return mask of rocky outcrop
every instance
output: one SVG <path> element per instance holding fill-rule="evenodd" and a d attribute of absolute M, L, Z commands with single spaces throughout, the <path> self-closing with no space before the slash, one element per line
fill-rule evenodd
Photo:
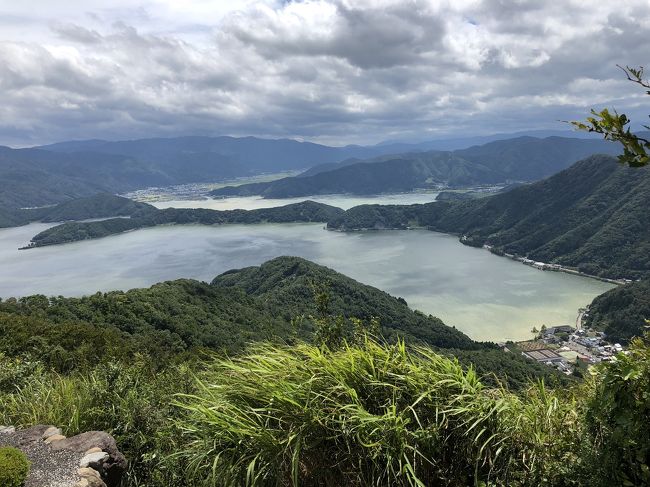
<path fill-rule="evenodd" d="M 127 467 L 127 461 L 119 450 L 113 437 L 102 431 L 93 431 L 66 438 L 60 429 L 50 425 L 39 425 L 21 430 L 10 427 L 0 426 L 0 446 L 12 446 L 25 452 L 32 466 L 24 487 L 117 487 Z"/>

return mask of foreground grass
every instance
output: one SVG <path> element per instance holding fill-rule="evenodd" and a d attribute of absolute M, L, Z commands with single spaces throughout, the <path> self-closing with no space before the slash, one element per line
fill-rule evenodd
<path fill-rule="evenodd" d="M 647 419 L 650 415 L 650 346 L 637 339 L 630 354 L 598 369 L 592 378 L 570 389 L 549 389 L 540 382 L 515 393 L 503 387 L 486 386 L 472 369 L 464 370 L 458 362 L 423 348 L 408 348 L 402 343 L 389 345 L 368 340 L 334 350 L 312 345 L 280 346 L 261 343 L 235 359 L 212 358 L 195 365 L 176 365 L 161 369 L 151 367 L 152 359 L 138 356 L 129 363 L 105 363 L 85 371 L 60 376 L 33 363 L 0 356 L 0 422 L 24 426 L 45 422 L 63 426 L 67 434 L 98 428 L 112 433 L 131 462 L 125 486 L 397 486 L 650 485 L 650 432 Z"/>
<path fill-rule="evenodd" d="M 474 485 L 484 482 L 504 484 L 538 485 L 564 473 L 556 466 L 574 461 L 575 454 L 565 447 L 570 439 L 580 434 L 575 400 L 564 390 L 560 397 L 539 383 L 518 396 L 502 388 L 486 388 L 472 370 L 464 371 L 458 362 L 421 348 L 408 351 L 404 344 L 382 345 L 367 339 L 361 346 L 348 346 L 334 352 L 307 344 L 293 347 L 257 346 L 246 356 L 231 360 L 217 360 L 200 379 L 198 393 L 181 397 L 178 405 L 188 412 L 180 424 L 189 440 L 178 455 L 187 459 L 189 477 L 204 480 L 209 485 L 388 485 L 403 486 L 446 485 Z"/>

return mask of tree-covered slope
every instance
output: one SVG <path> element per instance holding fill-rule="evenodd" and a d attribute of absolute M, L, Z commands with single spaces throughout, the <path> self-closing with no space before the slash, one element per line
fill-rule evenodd
<path fill-rule="evenodd" d="M 496 141 L 455 151 L 455 155 L 473 163 L 479 163 L 506 176 L 511 180 L 520 181 L 536 181 L 553 175 L 582 159 L 595 154 L 618 155 L 621 151 L 619 146 L 610 142 L 599 139 L 584 139 L 565 137 L 553 136 L 548 138 L 525 137 L 519 137 L 503 141 Z"/>
<path fill-rule="evenodd" d="M 15 149 L 0 146 L 0 208 L 10 209 L 50 205 L 100 192 L 121 193 L 141 188 L 201 182 L 211 182 L 255 174 L 305 168 L 317 164 L 340 161 L 352 157 L 370 157 L 383 153 L 387 149 L 352 146 L 346 147 L 333 147 L 285 139 L 271 140 L 248 137 L 179 137 L 113 141 L 94 140 L 65 142 L 37 148 Z"/>
<path fill-rule="evenodd" d="M 266 183 L 256 183 L 222 188 L 212 191 L 212 196 L 227 196 L 260 194 L 265 197 L 272 198 L 297 197 L 316 194 L 349 193 L 358 194 L 373 194 L 387 192 L 402 192 L 420 188 L 436 187 L 440 185 L 459 186 L 466 186 L 485 183 L 495 183 L 502 180 L 501 175 L 479 164 L 471 163 L 446 152 L 429 152 L 431 153 L 414 154 L 407 159 L 395 158 L 373 163 L 361 162 L 308 176 L 286 178 Z"/>
<path fill-rule="evenodd" d="M 298 197 L 313 194 L 347 193 L 364 194 L 410 191 L 416 189 L 442 185 L 454 187 L 522 181 L 535 181 L 554 174 L 580 159 L 596 153 L 616 154 L 620 151 L 617 146 L 601 140 L 596 140 L 553 137 L 542 139 L 531 137 L 520 137 L 450 152 L 430 151 L 381 156 L 363 161 L 355 159 L 346 160 L 339 163 L 316 166 L 298 176 L 265 183 L 255 183 L 221 188 L 211 192 L 215 196 L 236 196 L 259 195 L 270 198 Z"/>
<path fill-rule="evenodd" d="M 373 287 L 365 285 L 332 270 L 297 257 L 279 257 L 260 266 L 227 272 L 215 278 L 211 284 L 185 279 L 163 282 L 147 288 L 95 294 L 80 298 L 48 297 L 40 295 L 0 301 L 0 331 L 4 331 L 0 352 L 35 346 L 42 350 L 60 348 L 53 360 L 66 356 L 125 355 L 111 343 L 115 339 L 132 351 L 140 347 L 142 352 L 166 359 L 200 347 L 237 354 L 250 342 L 266 340 L 283 342 L 312 339 L 314 328 L 310 317 L 317 314 L 316 293 L 326 292 L 330 298 L 330 314 L 369 320 L 374 317 L 379 321 L 381 334 L 392 342 L 401 337 L 411 344 L 418 343 L 436 347 L 448 354 L 457 355 L 465 365 L 473 364 L 481 376 L 494 374 L 516 387 L 523 386 L 529 377 L 559 378 L 553 370 L 530 362 L 519 356 L 502 352 L 493 344 L 476 342 L 454 328 L 447 326 L 439 319 L 410 309 L 405 302 Z M 86 330 L 107 330 L 85 333 L 81 336 L 68 336 L 75 331 Z"/>
<path fill-rule="evenodd" d="M 160 225 L 179 224 L 200 224 L 205 225 L 234 224 L 327 222 L 343 213 L 342 209 L 328 205 L 311 201 L 305 201 L 279 207 L 250 210 L 239 210 L 184 209 L 172 208 L 159 210 L 149 205 L 131 214 L 130 218 L 113 218 L 99 221 L 85 222 L 68 222 L 45 230 L 32 238 L 30 247 L 38 247 L 104 237 L 132 230 Z"/>
<path fill-rule="evenodd" d="M 242 289 L 247 295 L 259 297 L 273 309 L 282 310 L 282 316 L 289 320 L 293 317 L 318 314 L 313 292 L 323 289 L 330 296 L 329 305 L 329 312 L 336 315 L 341 314 L 347 317 L 355 317 L 368 320 L 375 316 L 380 317 L 384 335 L 394 338 L 398 334 L 406 334 L 427 343 L 445 348 L 453 348 L 470 349 L 475 347 L 467 336 L 444 324 L 440 319 L 413 312 L 404 300 L 399 300 L 380 290 L 360 283 L 348 277 L 303 259 L 295 257 L 279 257 L 260 266 L 230 271 L 215 278 L 212 282 L 212 286 Z"/>
<path fill-rule="evenodd" d="M 50 205 L 76 198 L 90 196 L 99 192 L 122 192 L 140 187 L 172 184 L 172 180 L 156 168 L 128 156 L 85 152 L 66 154 L 37 149 L 13 149 L 6 147 L 0 147 L 0 208 L 10 209 Z"/>
<path fill-rule="evenodd" d="M 319 144 L 288 139 L 265 139 L 254 137 L 237 137 L 221 136 L 215 137 L 195 136 L 155 138 L 115 141 L 93 140 L 64 142 L 41 147 L 49 151 L 70 153 L 88 151 L 97 153 L 127 155 L 142 161 L 154 162 L 178 171 L 178 176 L 182 177 L 183 166 L 188 164 L 209 169 L 214 162 L 218 161 L 242 168 L 247 172 L 263 172 L 305 168 L 318 164 L 341 161 L 351 157 L 369 157 L 388 152 L 388 148 L 354 146 L 332 147 Z"/>
<path fill-rule="evenodd" d="M 121 197 L 107 193 L 99 193 L 92 196 L 73 199 L 53 206 L 29 209 L 0 209 L 0 228 L 22 225 L 35 221 L 48 222 L 54 222 L 106 218 L 121 216 L 129 216 L 154 210 L 153 206 L 143 203 L 133 201 L 127 198 Z"/>
<path fill-rule="evenodd" d="M 633 169 L 622 167 L 613 158 L 606 156 L 593 156 L 548 179 L 501 194 L 476 200 L 445 202 L 400 207 L 394 206 L 365 205 L 350 209 L 340 217 L 328 223 L 328 228 L 342 230 L 382 228 L 405 228 L 409 226 L 423 226 L 433 230 L 463 235 L 464 243 L 480 246 L 488 243 L 499 251 L 525 256 L 535 260 L 577 268 L 586 273 L 615 278 L 644 276 L 650 274 L 650 214 L 647 210 L 650 199 L 650 171 L 646 169 Z"/>
<path fill-rule="evenodd" d="M 622 343 L 626 343 L 636 336 L 641 336 L 650 326 L 646 320 L 650 320 L 650 278 L 640 281 L 627 284 L 611 290 L 595 298 L 590 307 L 585 321 L 589 326 L 603 330 L 607 335 L 610 341 L 618 341 Z"/>

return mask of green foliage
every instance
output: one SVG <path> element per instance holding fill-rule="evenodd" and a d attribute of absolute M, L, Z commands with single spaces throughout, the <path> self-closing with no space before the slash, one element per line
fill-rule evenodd
<path fill-rule="evenodd" d="M 177 446 L 176 439 L 180 434 L 170 419 L 178 411 L 170 404 L 175 393 L 190 393 L 194 391 L 191 369 L 186 365 L 172 366 L 160 371 L 160 363 L 153 365 L 159 358 L 135 355 L 128 361 L 105 363 L 69 374 L 61 375 L 38 368 L 23 385 L 8 393 L 0 393 L 0 423 L 26 427 L 36 424 L 54 424 L 60 426 L 68 437 L 85 431 L 100 430 L 107 431 L 115 437 L 120 449 L 130 460 L 127 475 L 127 485 L 182 485 L 173 471 L 163 463 L 163 457 L 172 453 Z"/>
<path fill-rule="evenodd" d="M 311 222 L 326 222 L 343 213 L 342 209 L 328 205 L 311 201 L 305 201 L 279 207 L 250 210 L 238 210 L 182 209 L 171 208 L 160 210 L 151 207 L 134 212 L 130 218 L 113 218 L 101 221 L 85 222 L 69 222 L 45 230 L 32 238 L 30 247 L 39 247 L 83 240 L 99 238 L 132 230 L 160 225 L 179 224 L 193 224 L 212 225 L 233 223 L 244 224 L 271 223 Z"/>
<path fill-rule="evenodd" d="M 400 206 L 363 205 L 351 209 L 328 223 L 328 228 L 344 230 L 420 227 L 464 236 L 462 243 L 475 246 L 489 244 L 499 253 L 505 252 L 545 262 L 561 264 L 589 274 L 613 278 L 639 278 L 650 275 L 650 214 L 647 210 L 647 202 L 650 197 L 650 168 L 633 169 L 621 167 L 612 157 L 593 156 L 548 179 L 501 194 L 475 200 L 431 203 L 422 205 Z"/>
<path fill-rule="evenodd" d="M 530 388 L 521 398 L 501 388 L 485 388 L 472 369 L 465 371 L 458 362 L 421 347 L 409 352 L 403 343 L 384 346 L 368 340 L 359 345 L 345 346 L 337 351 L 306 345 L 290 347 L 258 346 L 240 358 L 214 361 L 200 377 L 197 394 L 180 397 L 179 406 L 188 411 L 179 424 L 186 433 L 185 447 L 177 454 L 187 462 L 186 476 L 198 485 L 251 486 L 282 485 L 391 485 L 400 486 L 497 484 L 502 485 L 557 485 L 575 458 L 568 444 L 580 429 L 570 393 L 549 391 L 542 385 Z"/>
<path fill-rule="evenodd" d="M 619 354 L 614 362 L 597 369 L 593 389 L 588 401 L 586 419 L 587 430 L 591 443 L 590 448 L 593 452 L 587 467 L 593 471 L 594 486 L 622 485 L 627 486 L 650 485 L 650 395 L 650 334 L 646 334 L 645 339 L 637 338 L 632 341 L 628 354 Z"/>
<path fill-rule="evenodd" d="M 140 355 L 108 361 L 63 374 L 47 370 L 41 363 L 26 370 L 18 360 L 1 359 L 1 369 L 14 369 L 8 374 L 22 378 L 20 386 L 0 391 L 0 423 L 27 426 L 38 424 L 60 424 L 68 436 L 87 430 L 105 430 L 114 435 L 120 448 L 130 460 L 125 485 L 155 487 L 270 485 L 412 485 L 577 486 L 642 485 L 646 482 L 650 434 L 648 430 L 650 359 L 648 342 L 635 341 L 630 356 L 619 355 L 617 362 L 602 365 L 583 386 L 549 388 L 542 383 L 529 384 L 517 392 L 481 380 L 474 370 L 424 347 L 408 348 L 403 342 L 383 344 L 367 339 L 335 349 L 300 343 L 288 347 L 261 342 L 235 358 L 210 357 L 203 362 L 163 363 L 156 357 Z"/>
<path fill-rule="evenodd" d="M 602 141 L 553 137 L 542 139 L 530 137 L 520 137 L 450 152 L 434 151 L 390 155 L 362 161 L 352 160 L 333 165 L 317 166 L 298 176 L 262 183 L 254 183 L 220 188 L 210 193 L 215 196 L 238 196 L 261 195 L 267 198 L 279 198 L 298 197 L 317 194 L 373 194 L 391 192 L 402 192 L 425 188 L 437 189 L 442 185 L 453 187 L 465 187 L 474 185 L 501 183 L 512 181 L 532 181 L 547 177 L 567 167 L 573 162 L 596 153 L 617 154 L 618 149 Z"/>
<path fill-rule="evenodd" d="M 18 449 L 10 447 L 0 447 L 0 484 L 4 487 L 21 487 L 25 481 L 29 473 L 30 463 L 24 453 Z"/>
<path fill-rule="evenodd" d="M 642 336 L 644 331 L 648 326 L 645 319 L 650 319 L 650 280 L 646 279 L 641 281 L 630 283 L 613 289 L 595 298 L 590 306 L 586 321 L 587 326 L 604 331 L 611 342 L 627 343 L 634 337 Z"/>
<path fill-rule="evenodd" d="M 149 211 L 156 210 L 153 206 L 110 194 L 106 193 L 98 193 L 93 196 L 74 199 L 54 206 L 26 209 L 0 209 L 0 228 L 23 225 L 33 221 L 54 222 L 72 220 L 79 220 L 99 218 L 106 218 L 120 216 L 130 216 Z"/>
<path fill-rule="evenodd" d="M 570 122 L 579 130 L 601 134 L 607 140 L 618 142 L 623 146 L 624 152 L 618 157 L 620 162 L 631 167 L 641 167 L 650 164 L 650 141 L 631 132 L 629 125 L 630 121 L 627 116 L 606 108 L 600 111 L 590 110 L 593 116 L 587 118 L 586 122 Z M 617 66 L 624 71 L 627 79 L 639 85 L 646 90 L 646 94 L 650 95 L 650 81 L 644 79 L 644 67 L 634 68 Z M 649 125 L 643 128 L 650 129 Z"/>
<path fill-rule="evenodd" d="M 183 360 L 204 349 L 228 353 L 240 353 L 248 343 L 263 340 L 290 343 L 298 339 L 322 343 L 338 329 L 336 342 L 351 341 L 360 328 L 393 343 L 400 337 L 410 343 L 424 344 L 438 348 L 443 353 L 460 356 L 464 365 L 474 364 L 482 375 L 494 376 L 513 387 L 523 387 L 529 379 L 561 377 L 551 369 L 531 362 L 518 355 L 506 357 L 494 344 L 475 342 L 458 330 L 447 326 L 438 318 L 409 309 L 405 302 L 375 288 L 362 284 L 332 270 L 295 257 L 279 257 L 260 266 L 226 272 L 216 278 L 211 285 L 191 280 L 180 280 L 160 283 L 148 288 L 100 293 L 80 298 L 47 297 L 40 295 L 0 301 L 0 351 L 11 357 L 21 356 L 26 364 L 38 361 L 62 373 L 84 368 L 108 360 L 125 360 L 137 353 L 157 357 L 161 364 Z M 328 302 L 319 304 L 318 295 L 325 296 Z M 0 372 L 0 383 L 11 384 L 11 376 L 4 382 Z"/>

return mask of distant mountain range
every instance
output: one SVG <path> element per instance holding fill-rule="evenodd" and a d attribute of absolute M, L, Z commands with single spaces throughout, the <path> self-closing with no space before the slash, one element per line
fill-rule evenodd
<path fill-rule="evenodd" d="M 43 222 L 58 222 L 119 217 L 129 217 L 139 213 L 156 210 L 153 206 L 143 203 L 136 202 L 129 199 L 106 193 L 99 193 L 90 197 L 78 198 L 56 205 L 38 208 L 22 209 L 0 208 L 0 228 L 19 226 L 38 221 Z"/>
<path fill-rule="evenodd" d="M 411 161 L 403 168 L 390 168 L 391 164 L 385 164 L 386 172 L 377 176 L 374 182 L 371 177 L 355 172 L 354 177 L 369 179 L 362 191 L 385 192 L 384 181 L 392 180 L 396 190 L 422 184 L 422 178 L 433 182 L 440 180 L 462 185 L 468 182 L 501 180 L 504 176 L 499 164 L 489 165 L 473 156 L 476 148 L 461 154 L 422 153 L 433 148 L 465 148 L 475 142 L 507 136 L 502 134 L 496 136 L 434 141 L 415 144 L 391 143 L 365 147 L 357 146 L 334 147 L 286 139 L 273 140 L 250 137 L 193 137 L 157 138 L 121 141 L 89 140 L 63 142 L 39 147 L 20 149 L 0 147 L 0 208 L 15 208 L 51 205 L 74 198 L 90 196 L 100 192 L 121 193 L 148 187 L 203 182 L 215 182 L 256 174 L 318 167 L 304 176 L 363 162 Z M 566 139 L 574 142 L 562 145 L 556 152 L 566 153 L 571 162 L 588 153 L 614 151 L 614 147 L 597 140 Z M 511 165 L 527 167 L 538 163 L 529 160 L 533 146 L 511 154 L 501 149 Z M 549 141 L 540 151 L 549 151 L 548 161 L 542 161 L 540 167 L 555 163 L 553 142 Z M 308 190 L 320 193 L 325 190 L 339 192 L 349 189 L 328 188 L 320 188 L 317 181 L 306 185 L 302 192 Z M 511 170 L 505 175 L 517 179 L 529 174 Z M 533 176 L 542 177 L 554 168 L 548 167 Z M 587 148 L 573 150 L 573 146 L 580 147 L 584 143 Z M 557 167 L 564 167 L 562 157 Z M 501 157 L 497 152 L 489 157 Z"/>
<path fill-rule="evenodd" d="M 50 245 L 105 236 L 139 228 L 167 224 L 206 224 L 280 222 L 326 222 L 329 229 L 342 231 L 419 228 L 461 235 L 463 243 L 474 246 L 489 245 L 496 254 L 505 253 L 575 269 L 587 274 L 611 278 L 641 278 L 650 276 L 650 214 L 647 210 L 650 199 L 650 168 L 634 169 L 622 166 L 611 156 L 592 156 L 545 180 L 515 187 L 509 191 L 480 198 L 447 200 L 417 205 L 361 205 L 345 211 L 335 207 L 308 201 L 269 209 L 220 211 L 204 209 L 174 209 L 158 210 L 149 205 L 134 203 L 127 199 L 104 195 L 73 201 L 52 208 L 14 211 L 24 223 L 28 221 L 60 219 L 78 219 L 123 214 L 131 217 L 91 222 L 66 223 L 46 230 L 33 238 L 33 246 Z"/>
<path fill-rule="evenodd" d="M 201 182 L 213 182 L 256 174 L 306 168 L 323 163 L 337 162 L 354 157 L 371 157 L 384 153 L 389 149 L 352 146 L 339 148 L 285 139 L 275 140 L 259 139 L 252 137 L 239 138 L 225 137 L 182 137 L 110 142 L 99 140 L 64 142 L 36 148 L 18 149 L 0 147 L 0 207 L 15 208 L 54 204 L 74 198 L 90 196 L 99 192 L 119 193 L 149 187 Z"/>
<path fill-rule="evenodd" d="M 430 151 L 381 156 L 361 161 L 356 159 L 316 166 L 298 176 L 267 182 L 224 187 L 214 191 L 210 194 L 217 197 L 260 195 L 267 198 L 299 197 L 308 195 L 345 193 L 358 194 L 373 194 L 389 192 L 404 192 L 423 188 L 458 187 L 519 181 L 536 181 L 556 173 L 582 158 L 598 153 L 616 155 L 621 151 L 617 145 L 598 139 L 585 139 L 554 137 L 540 139 L 532 137 L 521 137 L 513 139 L 502 140 L 451 152 Z"/>
<path fill-rule="evenodd" d="M 438 231 L 462 235 L 464 243 L 475 246 L 490 245 L 495 252 L 517 254 L 534 260 L 576 268 L 584 273 L 614 278 L 639 278 L 650 275 L 650 213 L 647 208 L 650 197 L 650 168 L 632 169 L 621 166 L 614 158 L 606 156 L 592 156 L 545 180 L 490 197 L 461 201 L 442 201 L 424 205 L 396 206 L 364 205 L 353 208 L 328 223 L 330 229 L 347 230 L 423 227 Z"/>

